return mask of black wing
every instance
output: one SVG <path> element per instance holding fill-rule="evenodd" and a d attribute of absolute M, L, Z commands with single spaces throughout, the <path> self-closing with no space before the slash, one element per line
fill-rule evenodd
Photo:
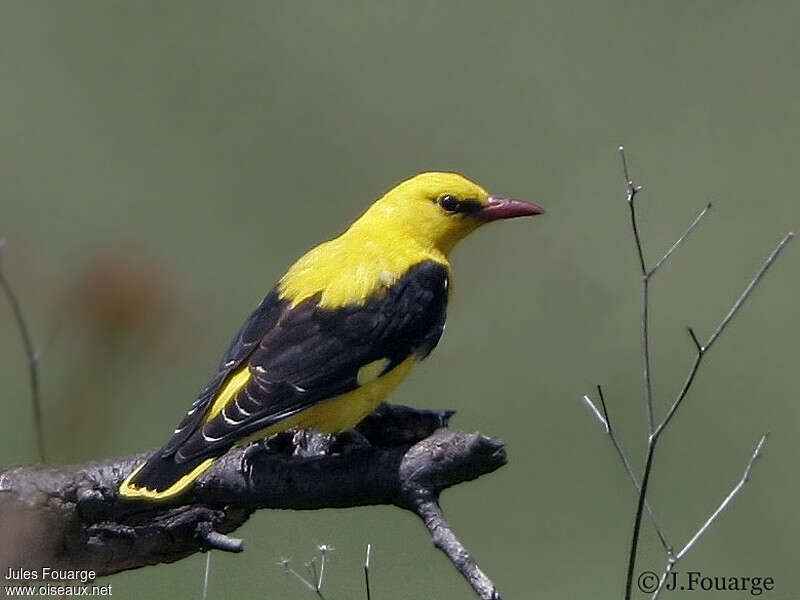
<path fill-rule="evenodd" d="M 267 331 L 274 327 L 288 308 L 287 303 L 280 300 L 276 291 L 272 290 L 259 304 L 238 332 L 220 361 L 217 374 L 202 390 L 188 412 L 175 430 L 168 443 L 162 449 L 161 454 L 164 458 L 173 454 L 177 449 L 197 428 L 202 421 L 208 408 L 231 375 L 238 370 L 253 351 Z"/>
<path fill-rule="evenodd" d="M 180 462 L 221 454 L 237 440 L 292 416 L 321 401 L 355 389 L 359 370 L 365 365 L 381 359 L 388 359 L 385 374 L 413 353 L 424 359 L 436 345 L 443 331 L 446 313 L 448 274 L 445 266 L 427 261 L 413 267 L 381 296 L 362 305 L 330 309 L 319 308 L 316 298 L 308 299 L 292 309 L 272 292 L 249 319 L 223 359 L 220 372 L 201 395 L 184 421 L 163 451 L 162 457 L 175 452 L 175 461 Z M 252 376 L 217 416 L 207 422 L 202 418 L 231 373 L 247 366 Z"/>

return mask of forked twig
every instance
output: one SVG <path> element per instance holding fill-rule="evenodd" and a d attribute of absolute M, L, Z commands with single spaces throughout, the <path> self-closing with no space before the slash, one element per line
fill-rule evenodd
<path fill-rule="evenodd" d="M 642 309 L 643 395 L 646 408 L 648 432 L 645 462 L 641 483 L 638 482 L 630 463 L 612 427 L 601 388 L 597 387 L 603 409 L 601 413 L 587 395 L 583 399 L 603 426 L 632 482 L 639 492 L 627 564 L 625 595 L 626 600 L 630 600 L 643 512 L 647 511 L 668 557 L 668 563 L 654 597 L 658 596 L 666 578 L 673 568 L 706 532 L 742 488 L 749 478 L 753 463 L 760 455 L 767 436 L 762 437 L 755 450 L 742 478 L 717 509 L 698 530 L 680 552 L 674 553 L 647 500 L 647 491 L 658 441 L 690 390 L 705 355 L 746 301 L 794 234 L 790 232 L 779 242 L 711 335 L 705 344 L 701 344 L 691 326 L 688 331 L 696 350 L 695 357 L 683 385 L 660 424 L 656 425 L 653 409 L 649 333 L 649 280 L 670 258 L 696 228 L 710 208 L 710 204 L 700 211 L 682 235 L 652 268 L 647 267 L 636 211 L 635 196 L 643 188 L 634 184 L 630 176 L 624 150 L 620 145 L 619 150 L 625 182 L 625 197 L 629 206 L 632 231 L 637 252 L 642 283 Z"/>
<path fill-rule="evenodd" d="M 304 564 L 309 576 L 305 577 L 292 568 L 290 559 L 286 558 L 281 558 L 277 564 L 283 568 L 285 573 L 292 576 L 302 584 L 306 588 L 317 596 L 321 600 L 325 600 L 322 590 L 325 574 L 326 555 L 334 551 L 334 547 L 327 544 L 321 544 L 317 546 L 320 557 L 319 569 L 317 569 L 317 556 L 313 557 Z"/>
<path fill-rule="evenodd" d="M 668 558 L 667 564 L 659 580 L 659 584 L 650 600 L 657 600 L 663 588 L 667 578 L 676 565 L 685 557 L 695 544 L 709 529 L 738 494 L 749 480 L 754 463 L 761 456 L 768 434 L 764 433 L 756 445 L 742 476 L 716 509 L 699 528 L 679 552 Z"/>
<path fill-rule="evenodd" d="M 609 437 L 628 476 L 637 492 L 640 490 L 640 484 L 634 472 L 629 459 L 615 433 L 611 424 L 611 420 L 606 407 L 602 388 L 599 384 L 597 387 L 602 409 L 602 415 L 589 397 L 584 395 L 583 400 L 592 411 Z M 671 545 L 668 541 L 665 533 L 648 501 L 646 499 L 645 507 L 658 537 L 664 549 L 668 556 L 672 554 L 673 550 Z"/>

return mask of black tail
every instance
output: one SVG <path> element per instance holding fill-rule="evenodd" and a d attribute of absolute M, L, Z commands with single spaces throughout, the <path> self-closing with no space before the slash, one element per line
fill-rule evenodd
<path fill-rule="evenodd" d="M 174 497 L 184 492 L 195 482 L 198 477 L 210 467 L 216 457 L 200 457 L 184 462 L 176 462 L 175 453 L 163 458 L 162 450 L 158 450 L 144 463 L 139 466 L 124 480 L 119 489 L 120 495 L 127 498 L 142 498 L 154 500 L 160 500 Z"/>

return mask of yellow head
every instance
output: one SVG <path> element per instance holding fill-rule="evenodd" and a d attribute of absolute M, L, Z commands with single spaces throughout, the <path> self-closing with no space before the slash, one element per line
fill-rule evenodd
<path fill-rule="evenodd" d="M 320 293 L 319 306 L 332 308 L 362 303 L 387 289 L 413 265 L 426 260 L 447 264 L 447 256 L 458 241 L 484 223 L 493 220 L 540 214 L 545 211 L 533 204 L 489 195 L 482 187 L 455 173 L 430 172 L 418 175 L 396 186 L 379 199 L 343 234 L 310 250 L 289 269 L 279 283 L 280 295 L 295 305 Z"/>
<path fill-rule="evenodd" d="M 408 179 L 393 188 L 371 206 L 368 210 L 352 227 L 357 230 L 368 229 L 372 231 L 392 232 L 415 241 L 422 246 L 432 248 L 447 255 L 458 241 L 484 223 L 495 220 L 544 213 L 543 209 L 536 205 L 516 200 L 491 196 L 479 185 L 456 173 L 438 172 L 427 172 Z"/>

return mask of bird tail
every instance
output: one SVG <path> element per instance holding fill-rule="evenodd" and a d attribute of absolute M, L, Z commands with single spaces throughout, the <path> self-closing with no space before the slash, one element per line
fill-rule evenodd
<path fill-rule="evenodd" d="M 120 485 L 119 492 L 122 497 L 129 498 L 141 498 L 153 500 L 164 500 L 176 497 L 188 489 L 213 463 L 215 457 L 200 457 L 184 462 L 177 462 L 173 454 L 165 457 L 158 451 L 138 467 Z"/>

